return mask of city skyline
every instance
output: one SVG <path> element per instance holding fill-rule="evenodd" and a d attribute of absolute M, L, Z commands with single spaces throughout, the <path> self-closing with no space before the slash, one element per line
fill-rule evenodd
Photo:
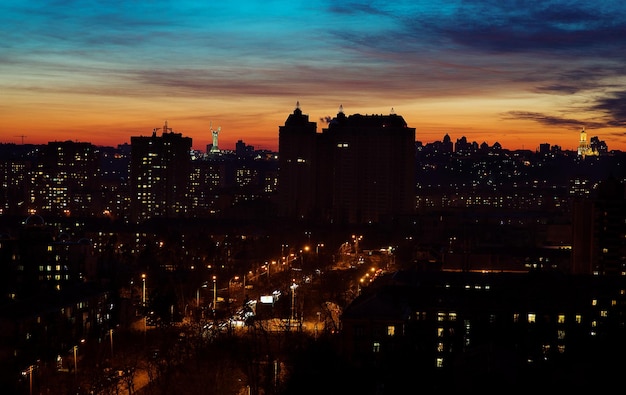
<path fill-rule="evenodd" d="M 605 141 L 609 149 L 626 151 L 625 117 L 626 77 L 623 69 L 626 20 L 626 6 L 618 2 L 589 3 L 557 1 L 523 4 L 507 1 L 494 3 L 484 0 L 477 2 L 392 2 L 316 3 L 271 1 L 262 4 L 250 1 L 215 5 L 192 2 L 126 2 L 120 3 L 71 1 L 4 4 L 0 7 L 0 34 L 3 38 L 0 59 L 3 127 L 0 143 L 46 144 L 51 141 L 85 141 L 108 147 L 130 142 L 130 136 L 148 136 L 166 120 L 173 131 L 192 138 L 194 149 L 204 150 L 212 142 L 211 127 L 220 127 L 219 148 L 232 149 L 239 139 L 258 149 L 278 149 L 278 130 L 298 102 L 320 131 L 342 106 L 347 114 L 399 114 L 416 130 L 416 140 L 426 143 L 441 140 L 444 135 L 492 145 L 498 141 L 504 148 L 536 150 L 544 142 L 576 151 L 580 129 Z"/>

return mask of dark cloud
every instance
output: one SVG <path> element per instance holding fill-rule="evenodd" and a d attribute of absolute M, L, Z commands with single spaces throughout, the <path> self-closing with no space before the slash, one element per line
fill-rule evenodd
<path fill-rule="evenodd" d="M 566 118 L 548 115 L 543 113 L 522 111 L 510 111 L 502 115 L 503 120 L 530 120 L 548 126 L 563 126 L 569 128 L 580 128 L 585 125 L 590 126 L 588 122 L 584 122 L 580 120 L 571 118 Z M 592 126 L 597 127 L 602 125 L 595 124 Z"/>
<path fill-rule="evenodd" d="M 584 56 L 604 55 L 623 59 L 624 53 L 616 52 L 611 55 L 611 51 L 626 48 L 626 21 L 623 16 L 624 7 L 618 3 L 611 3 L 607 9 L 587 2 L 550 2 L 485 1 L 468 3 L 459 8 L 454 23 L 443 25 L 441 32 L 460 45 L 482 51 L 509 53 L 539 51 L 553 55 L 557 53 Z"/>
<path fill-rule="evenodd" d="M 597 100 L 592 109 L 600 111 L 607 115 L 607 126 L 620 127 L 626 126 L 626 91 L 613 93 L 607 97 L 602 98 Z"/>
<path fill-rule="evenodd" d="M 553 84 L 551 85 L 546 85 L 535 88 L 535 91 L 539 93 L 562 94 L 574 94 L 580 91 L 582 89 L 578 85 L 574 84 L 569 85 L 563 84 Z"/>

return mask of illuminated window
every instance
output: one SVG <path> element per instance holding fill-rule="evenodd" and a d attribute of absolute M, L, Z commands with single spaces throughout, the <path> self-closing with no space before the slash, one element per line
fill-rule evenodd
<path fill-rule="evenodd" d="M 600 316 L 606 318 L 608 315 L 608 311 L 606 310 L 601 310 L 600 312 Z"/>
<path fill-rule="evenodd" d="M 597 321 L 595 320 L 591 322 L 591 326 L 593 327 L 597 327 Z"/>
<path fill-rule="evenodd" d="M 598 303 L 597 299 L 593 299 L 591 304 L 593 305 L 591 306 L 596 306 Z"/>
<path fill-rule="evenodd" d="M 513 322 L 517 323 L 518 321 L 519 323 L 519 313 L 514 313 L 513 316 Z"/>
<path fill-rule="evenodd" d="M 450 314 L 449 312 L 449 320 L 452 321 L 456 321 L 457 315 L 455 312 L 451 312 Z"/>
<path fill-rule="evenodd" d="M 395 334 L 395 326 L 391 325 L 390 324 L 387 328 L 387 335 L 390 336 L 394 336 Z"/>
<path fill-rule="evenodd" d="M 437 352 L 443 352 L 444 350 L 444 344 L 441 342 L 440 341 L 437 345 Z"/>
<path fill-rule="evenodd" d="M 582 323 L 582 316 L 579 314 L 578 313 L 575 317 L 575 322 L 579 324 Z"/>
<path fill-rule="evenodd" d="M 378 342 L 374 342 L 373 345 L 372 351 L 375 353 L 379 353 L 380 351 L 380 343 Z"/>
<path fill-rule="evenodd" d="M 444 332 L 444 328 L 440 327 L 438 328 L 437 329 L 437 337 L 443 337 Z"/>
<path fill-rule="evenodd" d="M 438 312 L 438 315 L 437 320 L 440 321 L 444 321 L 445 319 L 446 313 L 444 312 Z"/>
<path fill-rule="evenodd" d="M 438 368 L 442 368 L 443 366 L 443 359 L 442 357 L 438 357 L 437 359 L 436 357 L 436 367 Z"/>
<path fill-rule="evenodd" d="M 561 315 L 563 314 L 559 315 L 558 314 L 557 322 L 560 324 L 564 324 L 565 322 L 565 315 Z"/>
<path fill-rule="evenodd" d="M 565 331 L 563 330 L 558 330 L 557 332 L 557 336 L 558 340 L 563 340 L 565 337 Z"/>
<path fill-rule="evenodd" d="M 528 316 L 528 323 L 535 323 L 536 321 L 536 315 L 533 313 L 529 313 Z"/>

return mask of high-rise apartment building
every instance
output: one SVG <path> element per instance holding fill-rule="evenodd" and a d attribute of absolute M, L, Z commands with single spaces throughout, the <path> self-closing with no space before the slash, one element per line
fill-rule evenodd
<path fill-rule="evenodd" d="M 279 132 L 280 185 L 279 190 L 283 211 L 288 217 L 344 224 L 361 224 L 382 222 L 413 213 L 415 194 L 415 128 L 409 128 L 401 116 L 392 113 L 388 115 L 346 115 L 341 107 L 338 113 L 320 133 L 316 133 L 316 124 L 308 121 L 298 105 Z"/>
<path fill-rule="evenodd" d="M 50 142 L 42 148 L 37 165 L 32 167 L 31 174 L 28 208 L 31 213 L 49 214 L 55 216 L 81 216 L 98 215 L 100 210 L 99 199 L 99 159 L 96 147 L 89 143 L 81 142 L 66 141 L 62 142 Z"/>
<path fill-rule="evenodd" d="M 284 125 L 279 127 L 279 178 L 280 214 L 288 218 L 309 219 L 315 216 L 316 174 L 316 143 L 318 139 L 316 132 L 316 123 L 309 121 L 309 116 L 303 113 L 298 102 L 293 113 L 289 115 Z"/>
<path fill-rule="evenodd" d="M 173 132 L 166 122 L 162 129 L 162 135 L 157 137 L 157 132 L 160 128 L 154 129 L 152 136 L 131 136 L 130 185 L 131 207 L 131 219 L 135 222 L 141 222 L 153 217 L 183 218 L 188 216 L 189 203 L 190 199 L 189 195 L 192 139 L 181 134 Z"/>
<path fill-rule="evenodd" d="M 25 160 L 9 158 L 0 160 L 0 214 L 4 215 L 9 214 L 20 214 L 25 215 L 26 211 L 23 204 L 28 196 L 29 184 L 29 175 L 31 163 Z"/>
<path fill-rule="evenodd" d="M 593 197 L 576 200 L 573 207 L 573 236 L 572 271 L 577 274 L 614 275 L 622 276 L 626 274 L 626 192 L 624 184 L 612 176 L 600 183 Z"/>

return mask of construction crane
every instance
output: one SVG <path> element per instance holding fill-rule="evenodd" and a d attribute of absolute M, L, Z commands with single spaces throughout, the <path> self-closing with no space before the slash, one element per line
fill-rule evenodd
<path fill-rule="evenodd" d="M 16 137 L 20 137 L 21 139 L 21 144 L 24 145 L 24 138 L 28 136 L 23 135 L 19 135 L 17 136 L 13 136 Z"/>

